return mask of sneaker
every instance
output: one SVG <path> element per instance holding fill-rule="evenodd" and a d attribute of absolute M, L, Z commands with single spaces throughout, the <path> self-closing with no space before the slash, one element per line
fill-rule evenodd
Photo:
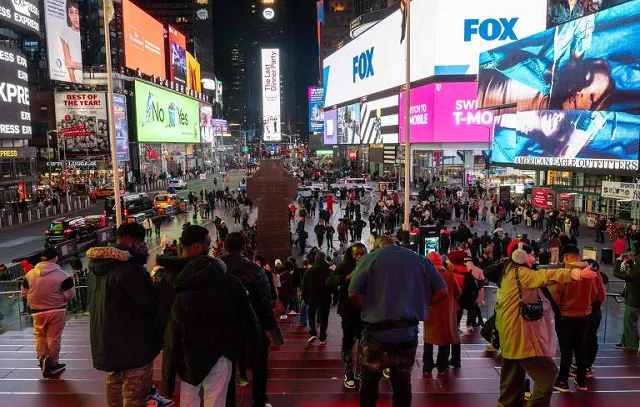
<path fill-rule="evenodd" d="M 448 366 L 442 369 L 440 368 L 437 369 L 439 375 L 443 375 L 447 373 L 450 367 Z"/>
<path fill-rule="evenodd" d="M 617 349 L 627 349 L 627 348 L 624 344 L 620 343 L 617 344 L 613 346 Z"/>
<path fill-rule="evenodd" d="M 40 363 L 40 367 L 42 371 L 42 374 L 43 378 L 48 378 L 52 363 L 48 356 L 45 356 L 41 358 Z"/>
<path fill-rule="evenodd" d="M 586 370 L 586 376 L 587 378 L 591 378 L 594 377 L 594 372 L 592 367 L 588 367 Z"/>
<path fill-rule="evenodd" d="M 326 345 L 328 340 L 327 338 L 323 338 L 325 339 L 321 339 L 320 342 L 321 345 Z"/>
<path fill-rule="evenodd" d="M 163 397 L 160 392 L 157 388 L 153 387 L 151 395 L 147 399 L 147 407 L 153 406 L 162 407 L 169 407 L 174 405 L 174 401 L 170 399 Z"/>
<path fill-rule="evenodd" d="M 311 335 L 308 340 L 308 344 L 312 344 L 317 338 L 317 336 L 313 335 Z"/>
<path fill-rule="evenodd" d="M 285 314 L 284 314 L 280 316 L 280 320 L 284 320 L 288 319 L 288 316 Z"/>
<path fill-rule="evenodd" d="M 587 391 L 587 384 L 586 379 L 580 379 L 576 378 L 575 380 L 576 390 L 581 391 Z"/>
<path fill-rule="evenodd" d="M 568 392 L 571 390 L 566 382 L 556 381 L 555 385 L 554 386 L 554 390 L 561 392 Z"/>
<path fill-rule="evenodd" d="M 435 366 L 423 366 L 422 370 L 423 374 L 427 375 L 431 375 L 432 371 L 434 367 Z"/>
<path fill-rule="evenodd" d="M 489 352 L 494 353 L 498 351 L 492 344 L 490 344 L 486 346 L 486 351 Z"/>
<path fill-rule="evenodd" d="M 532 394 L 531 389 L 531 383 L 530 379 L 525 379 L 525 392 L 524 397 L 526 401 L 530 400 Z"/>
<path fill-rule="evenodd" d="M 347 374 L 344 376 L 344 380 L 343 383 L 345 388 L 350 389 L 355 389 L 356 387 L 356 383 L 353 374 Z"/>
<path fill-rule="evenodd" d="M 247 379 L 246 378 L 238 377 L 235 382 L 237 387 L 245 387 L 249 385 L 249 383 Z"/>
<path fill-rule="evenodd" d="M 390 379 L 390 370 L 389 368 L 385 368 L 384 370 L 383 368 L 383 377 L 388 380 Z"/>
<path fill-rule="evenodd" d="M 50 367 L 49 371 L 49 375 L 55 375 L 60 373 L 66 369 L 66 365 L 64 364 L 58 363 L 55 365 Z"/>
<path fill-rule="evenodd" d="M 292 311 L 289 311 L 288 315 L 298 315 L 298 313 L 294 310 L 290 310 Z"/>

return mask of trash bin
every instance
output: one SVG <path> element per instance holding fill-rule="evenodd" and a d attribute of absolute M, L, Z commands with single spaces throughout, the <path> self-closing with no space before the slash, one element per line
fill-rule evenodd
<path fill-rule="evenodd" d="M 601 253 L 601 263 L 606 264 L 612 264 L 613 262 L 613 252 L 611 248 L 602 248 Z"/>

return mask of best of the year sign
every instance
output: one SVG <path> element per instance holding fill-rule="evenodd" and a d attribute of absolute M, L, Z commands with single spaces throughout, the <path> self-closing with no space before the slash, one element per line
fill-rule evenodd
<path fill-rule="evenodd" d="M 12 138 L 10 139 L 31 138 L 32 133 L 31 124 L 29 90 L 28 85 L 27 62 L 26 58 L 20 53 L 15 50 L 0 46 L 0 138 Z"/>
<path fill-rule="evenodd" d="M 623 183 L 619 182 L 603 181 L 601 189 L 601 196 L 605 198 L 627 200 L 640 200 L 640 184 L 636 183 Z"/>

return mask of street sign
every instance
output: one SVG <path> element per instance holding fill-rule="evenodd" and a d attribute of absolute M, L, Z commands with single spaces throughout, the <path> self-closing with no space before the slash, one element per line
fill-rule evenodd
<path fill-rule="evenodd" d="M 201 180 L 205 180 L 207 179 L 206 174 L 203 173 L 199 175 L 199 179 Z"/>

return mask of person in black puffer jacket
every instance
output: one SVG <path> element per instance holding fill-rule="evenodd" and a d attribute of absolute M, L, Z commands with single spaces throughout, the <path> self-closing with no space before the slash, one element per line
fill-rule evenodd
<path fill-rule="evenodd" d="M 347 249 L 344 255 L 344 259 L 326 280 L 327 287 L 331 289 L 338 288 L 338 297 L 339 299 L 337 312 L 342 317 L 342 329 L 343 333 L 341 353 L 344 371 L 345 375 L 344 380 L 344 386 L 349 389 L 354 389 L 356 385 L 354 375 L 353 356 L 353 347 L 356 342 L 361 336 L 362 324 L 360 313 L 360 308 L 356 307 L 349 298 L 348 291 L 351 278 L 351 273 L 356 269 L 356 264 L 360 257 L 367 253 L 367 249 L 365 245 L 361 243 L 356 243 Z"/>
<path fill-rule="evenodd" d="M 149 273 L 143 266 L 148 256 L 148 250 L 145 243 L 146 232 L 141 225 L 134 223 L 127 223 L 120 226 L 117 231 L 117 247 L 98 247 L 87 250 L 88 266 L 90 273 L 88 283 L 90 319 L 90 330 L 91 348 L 94 368 L 108 373 L 107 380 L 107 399 L 116 404 L 118 400 L 126 405 L 144 406 L 152 390 L 152 369 L 153 361 L 162 349 L 162 333 L 158 319 L 157 301 Z"/>
<path fill-rule="evenodd" d="M 246 345 L 253 353 L 253 375 L 252 386 L 253 406 L 264 406 L 267 401 L 267 372 L 269 340 L 271 331 L 277 329 L 273 311 L 275 299 L 272 295 L 267 274 L 263 268 L 252 262 L 242 254 L 247 242 L 241 232 L 233 232 L 228 235 L 225 241 L 225 247 L 228 253 L 220 258 L 227 266 L 228 273 L 238 278 L 248 292 L 251 303 L 258 319 L 260 330 L 259 339 L 255 345 Z M 228 388 L 226 405 L 231 407 L 235 406 L 235 373 L 237 366 L 237 360 L 233 360 L 231 382 Z"/>
<path fill-rule="evenodd" d="M 227 273 L 226 265 L 220 260 L 206 256 L 194 258 L 175 279 L 173 283 L 176 293 L 165 335 L 165 343 L 163 353 L 163 385 L 167 395 L 172 396 L 175 390 L 175 375 L 179 375 L 182 381 L 180 396 L 182 405 L 199 405 L 201 387 L 205 399 L 217 405 L 225 401 L 227 390 L 226 386 L 232 375 L 232 361 L 237 359 L 242 348 L 242 343 L 257 332 L 257 321 L 252 309 L 245 289 L 237 278 Z"/>

